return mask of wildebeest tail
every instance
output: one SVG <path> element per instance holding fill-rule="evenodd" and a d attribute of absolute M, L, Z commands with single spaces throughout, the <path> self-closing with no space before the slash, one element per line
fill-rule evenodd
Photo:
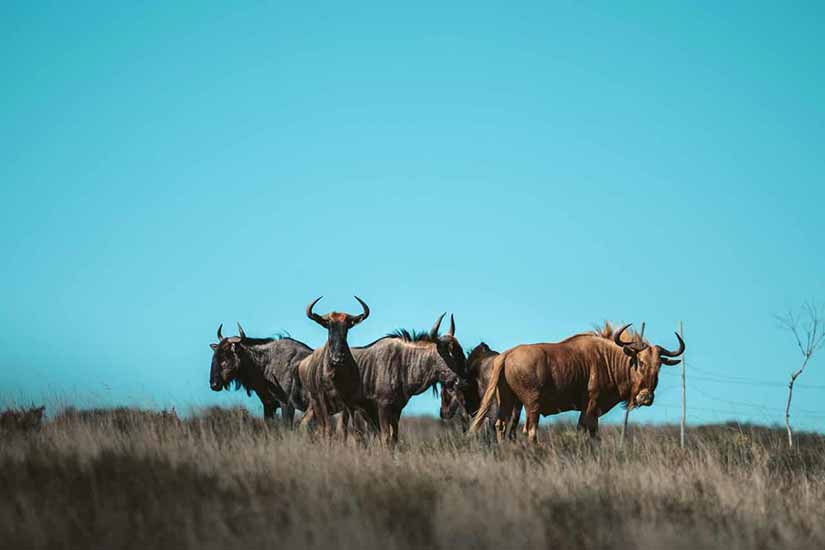
<path fill-rule="evenodd" d="M 479 409 L 475 415 L 469 429 L 469 433 L 476 433 L 484 421 L 492 405 L 493 400 L 496 396 L 496 392 L 500 381 L 504 366 L 506 354 L 501 354 L 494 358 L 493 368 L 491 374 L 489 383 L 484 395 Z"/>

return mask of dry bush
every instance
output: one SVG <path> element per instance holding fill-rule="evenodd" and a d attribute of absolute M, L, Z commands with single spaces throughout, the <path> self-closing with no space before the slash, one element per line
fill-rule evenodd
<path fill-rule="evenodd" d="M 27 432 L 37 430 L 41 427 L 45 410 L 45 407 L 33 407 L 26 409 L 11 409 L 0 411 L 0 435 L 15 432 Z"/>
<path fill-rule="evenodd" d="M 689 431 L 690 448 L 679 450 L 677 427 L 638 427 L 629 444 L 619 448 L 618 428 L 606 427 L 598 444 L 576 433 L 570 425 L 558 423 L 543 432 L 537 449 L 517 442 L 497 447 L 429 419 L 404 420 L 401 445 L 393 451 L 368 441 L 330 442 L 254 418 L 243 409 L 208 409 L 183 420 L 172 414 L 118 408 L 110 411 L 64 411 L 37 431 L 7 433 L 0 448 L 0 540 L 8 548 L 232 548 L 258 546 L 284 548 L 561 548 L 796 548 L 825 546 L 825 526 L 821 520 L 825 496 L 825 440 L 817 434 L 800 434 L 798 448 L 787 449 L 782 431 L 752 426 L 706 426 Z"/>

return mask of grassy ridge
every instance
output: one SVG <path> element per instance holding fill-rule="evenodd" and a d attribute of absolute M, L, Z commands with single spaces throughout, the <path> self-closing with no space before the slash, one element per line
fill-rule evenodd
<path fill-rule="evenodd" d="M 787 450 L 783 432 L 755 427 L 708 426 L 689 430 L 690 448 L 678 449 L 678 430 L 671 427 L 633 429 L 633 441 L 622 450 L 618 446 L 618 430 L 608 426 L 595 446 L 566 425 L 554 425 L 541 434 L 542 446 L 534 449 L 518 443 L 496 447 L 424 418 L 402 422 L 402 444 L 395 451 L 369 444 L 315 441 L 310 435 L 268 426 L 242 409 L 213 409 L 185 420 L 166 414 L 124 409 L 86 413 L 69 411 L 45 423 L 40 429 L 3 430 L 0 446 L 0 545 L 10 548 L 230 548 L 242 547 L 372 549 L 455 548 L 777 548 L 825 547 L 825 439 L 817 435 L 800 435 L 798 449 Z"/>

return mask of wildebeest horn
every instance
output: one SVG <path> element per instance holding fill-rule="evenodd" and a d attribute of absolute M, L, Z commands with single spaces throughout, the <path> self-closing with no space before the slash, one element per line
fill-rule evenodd
<path fill-rule="evenodd" d="M 223 339 L 222 334 L 222 324 L 220 324 L 218 329 L 217 330 L 217 336 L 219 341 Z"/>
<path fill-rule="evenodd" d="M 443 318 L 446 314 L 446 312 L 442 313 L 436 321 L 431 329 L 430 333 L 430 337 L 433 338 L 437 338 L 441 323 Z"/>
<path fill-rule="evenodd" d="M 241 339 L 245 339 L 246 337 L 241 325 L 240 325 L 239 321 L 237 324 L 239 332 L 239 335 Z"/>
<path fill-rule="evenodd" d="M 308 318 L 327 328 L 327 324 L 326 320 L 321 316 L 317 314 L 312 311 L 314 306 L 323 296 L 320 296 L 317 298 L 307 306 L 306 311 Z"/>
<path fill-rule="evenodd" d="M 629 328 L 633 323 L 628 323 L 623 326 L 618 330 L 614 334 L 613 339 L 616 344 L 623 348 L 627 348 L 637 353 L 647 347 L 644 343 L 631 342 L 626 342 L 622 341 L 621 336 L 627 328 Z"/>
<path fill-rule="evenodd" d="M 363 310 L 362 314 L 355 316 L 351 316 L 350 319 L 353 325 L 360 323 L 368 317 L 370 312 L 369 308 L 366 303 L 357 296 L 354 296 L 357 301 L 361 304 Z"/>
<path fill-rule="evenodd" d="M 449 336 L 453 337 L 455 334 L 455 325 L 454 318 L 453 314 L 451 314 L 450 321 L 450 327 L 448 333 Z"/>
<path fill-rule="evenodd" d="M 683 354 L 685 350 L 685 344 L 678 332 L 674 332 L 679 342 L 679 349 L 676 351 L 671 351 L 661 346 L 656 346 L 658 350 L 660 355 L 667 357 L 677 357 Z"/>
<path fill-rule="evenodd" d="M 618 330 L 614 333 L 613 338 L 614 342 L 618 345 L 622 347 L 631 344 L 622 341 L 621 336 L 627 328 L 629 328 L 633 323 L 628 323 L 623 326 Z"/>

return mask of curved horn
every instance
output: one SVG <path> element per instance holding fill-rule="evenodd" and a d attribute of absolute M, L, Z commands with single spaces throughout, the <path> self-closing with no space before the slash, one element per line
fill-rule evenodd
<path fill-rule="evenodd" d="M 626 354 L 633 354 L 638 353 L 649 346 L 643 342 L 633 342 L 635 341 L 628 342 L 622 341 L 621 336 L 627 328 L 633 324 L 629 323 L 620 328 L 614 335 L 613 339 L 615 343 L 623 348 Z"/>
<path fill-rule="evenodd" d="M 237 324 L 240 338 L 245 340 L 246 336 L 243 329 L 239 322 Z"/>
<path fill-rule="evenodd" d="M 613 338 L 614 343 L 615 343 L 621 347 L 625 347 L 633 343 L 631 342 L 626 342 L 622 341 L 621 336 L 627 328 L 629 328 L 633 323 L 628 323 L 623 326 L 618 330 L 614 333 Z"/>
<path fill-rule="evenodd" d="M 309 304 L 306 309 L 306 314 L 308 318 L 316 322 L 322 326 L 326 328 L 327 324 L 323 317 L 313 312 L 314 305 L 324 296 L 320 296 Z"/>
<path fill-rule="evenodd" d="M 350 320 L 353 326 L 363 321 L 369 316 L 370 312 L 369 308 L 366 303 L 357 296 L 354 296 L 355 298 L 360 304 L 362 306 L 363 312 L 362 314 L 355 316 L 350 316 Z"/>
<path fill-rule="evenodd" d="M 677 357 L 683 354 L 685 350 L 685 344 L 678 332 L 674 332 L 679 342 L 679 349 L 676 351 L 671 351 L 661 346 L 656 346 L 658 350 L 660 355 L 667 357 Z"/>
<path fill-rule="evenodd" d="M 430 337 L 433 338 L 437 338 L 441 323 L 443 318 L 446 314 L 446 312 L 441 314 L 434 324 L 430 331 Z"/>
<path fill-rule="evenodd" d="M 223 340 L 222 331 L 222 324 L 220 324 L 217 330 L 217 337 L 219 341 L 222 340 Z"/>
<path fill-rule="evenodd" d="M 448 331 L 448 335 L 452 337 L 454 337 L 455 333 L 455 323 L 453 314 L 451 314 L 450 321 L 450 327 Z"/>

